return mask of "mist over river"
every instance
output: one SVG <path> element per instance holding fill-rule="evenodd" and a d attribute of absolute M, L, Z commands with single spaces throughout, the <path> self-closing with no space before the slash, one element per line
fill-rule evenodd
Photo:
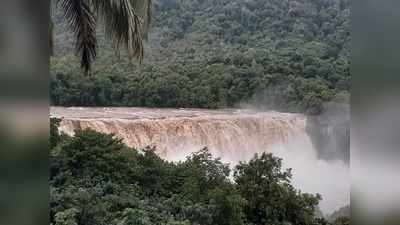
<path fill-rule="evenodd" d="M 205 147 L 209 148 L 214 157 L 220 157 L 222 161 L 229 163 L 233 166 L 240 161 L 246 161 L 253 157 L 255 153 L 270 152 L 284 159 L 284 166 L 293 168 L 293 184 L 304 192 L 315 193 L 320 193 L 324 199 L 319 206 L 324 213 L 331 213 L 335 210 L 349 203 L 350 182 L 348 165 L 342 161 L 338 160 L 326 161 L 317 157 L 317 152 L 313 147 L 311 140 L 306 131 L 307 117 L 301 114 L 261 111 L 246 109 L 225 109 L 221 110 L 187 109 L 128 108 L 116 108 L 50 107 L 50 116 L 62 119 L 58 130 L 72 136 L 75 130 L 89 128 L 105 133 L 112 133 L 123 140 L 128 146 L 139 149 L 148 146 L 155 146 L 157 154 L 168 160 L 175 161 L 183 160 L 188 155 Z"/>

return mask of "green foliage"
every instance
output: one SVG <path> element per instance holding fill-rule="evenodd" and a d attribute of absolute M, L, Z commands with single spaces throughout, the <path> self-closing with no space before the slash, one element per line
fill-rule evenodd
<path fill-rule="evenodd" d="M 50 149 L 54 148 L 60 142 L 61 138 L 60 134 L 58 132 L 58 127 L 61 120 L 57 118 L 50 118 L 50 128 L 49 139 Z"/>
<path fill-rule="evenodd" d="M 348 217 L 340 217 L 336 219 L 333 223 L 333 225 L 350 225 L 350 218 Z"/>
<path fill-rule="evenodd" d="M 116 57 L 109 42 L 101 41 L 98 59 L 93 68 L 93 77 L 81 76 L 76 60 L 70 54 L 72 45 L 65 30 L 58 29 L 58 54 L 52 58 L 51 69 L 51 101 L 53 105 L 76 106 L 137 106 L 160 107 L 203 107 L 210 108 L 233 107 L 243 102 L 250 102 L 257 105 L 288 111 L 302 111 L 312 114 L 320 112 L 323 103 L 329 101 L 349 101 L 350 80 L 349 65 L 349 0 L 314 1 L 264 0 L 243 1 L 239 0 L 209 0 L 201 1 L 159 0 L 154 2 L 155 18 L 146 53 L 146 58 L 141 66 L 132 63 L 124 57 Z M 58 27 L 63 27 L 64 21 L 56 20 Z M 98 36 L 105 36 L 100 29 Z M 122 51 L 121 56 L 127 55 Z"/>
<path fill-rule="evenodd" d="M 245 209 L 248 221 L 257 224 L 305 224 L 303 225 L 315 224 L 315 212 L 320 199 L 319 195 L 314 196 L 310 194 L 301 193 L 295 189 L 290 183 L 291 174 L 291 170 L 282 171 L 282 159 L 275 157 L 271 154 L 264 153 L 260 156 L 256 155 L 249 163 L 240 163 L 236 168 L 234 175 L 237 186 L 240 192 L 247 202 Z"/>
<path fill-rule="evenodd" d="M 60 212 L 56 213 L 55 218 L 55 225 L 78 225 L 77 221 L 76 220 L 76 216 L 78 213 L 79 212 L 75 209 L 73 208 Z"/>
<path fill-rule="evenodd" d="M 207 148 L 192 154 L 184 162 L 174 163 L 165 161 L 156 155 L 153 149 L 144 149 L 139 151 L 127 147 L 111 135 L 101 134 L 91 130 L 78 131 L 74 137 L 60 139 L 55 147 L 58 151 L 51 151 L 50 193 L 50 215 L 51 223 L 59 225 L 87 225 L 108 224 L 123 225 L 127 224 L 148 225 L 193 225 L 197 224 L 208 225 L 292 224 L 300 225 L 327 224 L 325 220 L 316 218 L 315 209 L 320 199 L 318 195 L 306 194 L 294 189 L 290 183 L 290 170 L 282 171 L 280 159 L 268 153 L 257 156 L 247 163 L 242 163 L 234 169 L 234 181 L 230 176 L 229 166 L 212 157 Z"/>
<path fill-rule="evenodd" d="M 213 205 L 214 210 L 213 211 L 213 218 L 214 224 L 225 225 L 244 225 L 246 220 L 243 208 L 246 203 L 245 199 L 244 199 L 236 189 L 236 188 L 231 185 L 223 185 L 214 189 L 210 192 L 208 197 L 210 200 L 210 204 Z"/>
<path fill-rule="evenodd" d="M 203 200 L 211 190 L 228 182 L 229 169 L 228 165 L 224 165 L 219 159 L 213 159 L 207 148 L 205 148 L 200 151 L 191 155 L 183 164 L 183 168 L 186 172 L 186 178 L 184 182 L 185 189 L 186 193 L 191 199 L 196 201 Z"/>
<path fill-rule="evenodd" d="M 130 171 L 131 167 L 126 167 L 129 163 L 130 154 L 127 154 L 124 146 L 121 141 L 122 140 L 115 139 L 110 135 L 105 136 L 92 130 L 86 131 L 77 131 L 75 137 L 67 140 L 60 146 L 60 150 L 56 158 L 53 159 L 52 164 L 56 166 L 59 170 L 54 176 L 54 182 L 58 185 L 64 185 L 73 184 L 79 181 L 86 182 L 85 179 L 90 179 L 94 184 L 98 182 L 107 181 L 111 179 L 115 181 L 122 182 L 126 180 L 129 176 L 129 172 L 133 172 L 135 171 Z M 125 173 L 121 173 L 120 170 L 129 170 Z"/>
<path fill-rule="evenodd" d="M 123 219 L 117 223 L 119 224 L 117 225 L 146 225 L 151 223 L 150 218 L 148 212 L 141 210 L 128 208 L 124 210 L 123 215 Z"/>

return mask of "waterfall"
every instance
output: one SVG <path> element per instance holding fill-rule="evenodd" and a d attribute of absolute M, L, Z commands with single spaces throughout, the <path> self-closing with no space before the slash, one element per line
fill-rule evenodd
<path fill-rule="evenodd" d="M 323 194 L 324 200 L 321 204 L 321 209 L 325 212 L 331 212 L 349 203 L 349 179 L 347 166 L 341 161 L 326 161 L 319 158 L 307 132 L 307 117 L 301 114 L 243 109 L 210 110 L 198 109 L 161 109 L 139 108 L 87 108 L 73 107 L 69 108 L 57 107 L 52 107 L 50 111 L 52 117 L 56 117 L 61 119 L 59 131 L 73 136 L 75 130 L 90 128 L 102 133 L 113 134 L 122 139 L 125 144 L 136 149 L 141 149 L 148 146 L 156 147 L 156 153 L 165 159 L 173 161 L 184 160 L 190 153 L 198 151 L 207 146 L 214 157 L 220 157 L 222 161 L 234 165 L 241 161 L 246 161 L 252 158 L 255 153 L 270 152 L 284 159 L 284 166 L 293 168 L 293 182 L 295 186 L 306 192 Z"/>
<path fill-rule="evenodd" d="M 52 116 L 62 118 L 59 129 L 69 135 L 73 135 L 75 130 L 80 129 L 90 128 L 102 133 L 113 134 L 122 139 L 128 146 L 139 149 L 149 146 L 156 146 L 156 152 L 162 157 L 169 160 L 180 160 L 192 152 L 197 151 L 204 147 L 208 147 L 213 156 L 220 157 L 225 161 L 233 163 L 251 158 L 257 152 L 267 151 L 273 146 L 287 142 L 298 137 L 306 138 L 305 126 L 306 119 L 303 115 L 273 112 L 259 112 L 247 110 L 226 110 L 222 111 L 206 110 L 171 110 L 167 109 L 145 113 L 149 109 L 127 108 L 102 108 L 84 109 L 85 113 L 78 113 L 84 111 L 79 108 L 68 108 L 63 111 L 57 108 Z"/>

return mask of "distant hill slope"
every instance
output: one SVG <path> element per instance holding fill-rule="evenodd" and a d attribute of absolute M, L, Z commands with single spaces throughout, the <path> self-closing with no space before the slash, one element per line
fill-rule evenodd
<path fill-rule="evenodd" d="M 55 105 L 140 106 L 169 107 L 201 107 L 212 108 L 236 106 L 244 102 L 287 111 L 304 111 L 317 114 L 321 109 L 323 102 L 331 101 L 346 102 L 349 98 L 350 79 L 349 68 L 349 17 L 350 13 L 348 0 L 163 0 L 155 0 L 154 5 L 154 21 L 149 40 L 146 45 L 145 62 L 140 66 L 129 61 L 123 51 L 116 57 L 115 52 L 104 38 L 104 33 L 99 25 L 99 56 L 95 64 L 92 78 L 83 77 L 76 59 L 73 55 L 73 39 L 60 13 L 55 10 L 53 17 L 55 24 L 56 55 L 52 59 L 51 102 Z"/>

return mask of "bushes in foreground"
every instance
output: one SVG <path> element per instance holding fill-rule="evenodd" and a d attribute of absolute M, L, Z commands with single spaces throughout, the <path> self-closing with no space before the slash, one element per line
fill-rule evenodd
<path fill-rule="evenodd" d="M 321 196 L 302 193 L 290 184 L 291 170 L 282 170 L 282 160 L 270 154 L 264 153 L 256 156 L 247 163 L 241 163 L 233 169 L 233 181 L 229 176 L 231 172 L 229 166 L 212 157 L 207 148 L 192 154 L 184 161 L 176 163 L 167 162 L 156 155 L 153 149 L 136 150 L 127 147 L 119 140 L 110 135 L 101 134 L 91 130 L 78 131 L 75 137 L 52 138 L 57 141 L 51 151 L 50 186 L 51 190 L 50 213 L 51 223 L 56 225 L 143 224 L 182 225 L 199 224 L 203 225 L 290 224 L 307 225 L 327 223 L 324 219 L 318 218 L 314 215 Z"/>

